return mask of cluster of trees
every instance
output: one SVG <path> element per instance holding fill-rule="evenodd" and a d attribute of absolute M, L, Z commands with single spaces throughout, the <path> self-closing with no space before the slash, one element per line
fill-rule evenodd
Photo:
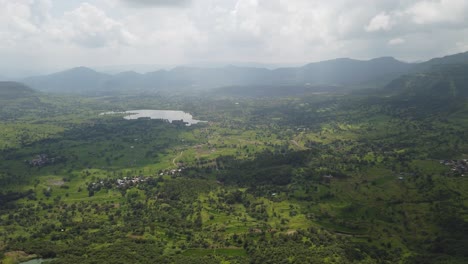
<path fill-rule="evenodd" d="M 45 257 L 56 257 L 53 263 L 218 263 L 225 261 L 232 263 L 392 263 L 400 261 L 411 263 L 465 259 L 467 225 L 464 183 L 461 178 L 447 177 L 442 169 L 429 171 L 414 161 L 452 158 L 466 150 L 467 133 L 463 123 L 454 122 L 435 115 L 424 116 L 420 109 L 429 110 L 426 100 L 417 101 L 418 111 L 412 112 L 414 104 L 399 100 L 354 95 L 344 99 L 334 96 L 310 98 L 247 99 L 237 104 L 231 99 L 214 100 L 199 98 L 195 100 L 173 99 L 172 104 L 195 112 L 204 119 L 214 121 L 217 125 L 201 128 L 175 127 L 158 121 L 142 120 L 128 121 L 115 118 L 92 118 L 78 124 L 67 124 L 67 130 L 58 137 L 30 144 L 31 138 L 25 135 L 22 149 L 9 149 L 0 153 L 4 161 L 0 181 L 1 186 L 20 187 L 25 183 L 38 185 L 33 176 L 66 174 L 72 184 L 48 189 L 42 186 L 30 191 L 0 192 L 0 239 L 7 244 L 5 250 L 22 250 Z M 146 165 L 160 162 L 163 155 L 176 154 L 182 149 L 197 153 L 196 145 L 205 145 L 210 150 L 220 148 L 233 155 L 211 153 L 193 160 L 184 159 L 184 173 L 168 177 L 153 176 L 157 172 L 138 170 Z M 62 163 L 42 168 L 28 168 L 23 161 L 39 151 L 66 157 Z M 117 179 L 136 175 L 152 177 L 146 181 L 119 188 L 114 183 Z M 232 133 L 252 132 L 251 141 L 229 140 Z M 65 198 L 87 188 L 90 197 Z M 126 106 L 142 106 L 137 102 L 121 102 L 119 98 L 109 98 L 109 102 L 117 101 Z M 219 249 L 233 249 L 238 255 L 215 253 Z M 139 97 L 128 100 L 142 100 L 149 109 L 154 101 Z M 90 168 L 99 168 L 108 174 L 96 176 Z M 285 212 L 275 211 L 271 204 L 286 206 Z M 159 104 L 168 107 L 169 103 L 157 98 Z M 322 226 L 328 229 L 302 228 L 298 227 Z"/>

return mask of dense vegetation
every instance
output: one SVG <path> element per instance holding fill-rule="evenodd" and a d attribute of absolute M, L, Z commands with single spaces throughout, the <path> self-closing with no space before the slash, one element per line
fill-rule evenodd
<path fill-rule="evenodd" d="M 174 95 L 148 94 L 85 98 L 49 95 L 31 92 L 26 96 L 5 89 L 11 99 L 3 99 L 0 115 L 0 248 L 4 263 L 38 257 L 53 259 L 49 263 L 466 263 L 468 243 L 468 188 L 465 176 L 468 172 L 468 116 L 466 66 L 451 66 L 433 69 L 425 74 L 410 74 L 392 82 L 385 89 L 344 94 L 339 92 L 296 96 L 261 96 L 264 92 L 242 98 L 235 95 Z M 99 114 L 107 111 L 129 109 L 179 109 L 191 112 L 199 119 L 211 122 L 188 127 L 157 120 L 125 120 L 120 116 Z"/>

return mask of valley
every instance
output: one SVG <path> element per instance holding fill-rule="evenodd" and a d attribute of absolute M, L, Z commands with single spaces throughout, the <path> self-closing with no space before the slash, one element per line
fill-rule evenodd
<path fill-rule="evenodd" d="M 0 147 L 0 250 L 3 263 L 13 263 L 30 258 L 50 259 L 49 263 L 402 263 L 465 263 L 468 231 L 467 187 L 468 131 L 465 68 L 450 65 L 420 73 L 411 73 L 393 80 L 383 88 L 292 94 L 276 95 L 273 87 L 268 96 L 257 96 L 266 86 L 250 88 L 255 96 L 237 96 L 231 92 L 149 93 L 118 94 L 99 97 L 42 93 L 15 83 L 1 83 Z M 135 118 L 123 118 L 127 109 L 147 109 Z M 189 117 L 185 122 L 168 122 L 162 114 L 181 114 L 173 120 Z M 145 114 L 158 114 L 155 119 L 145 118 Z"/>

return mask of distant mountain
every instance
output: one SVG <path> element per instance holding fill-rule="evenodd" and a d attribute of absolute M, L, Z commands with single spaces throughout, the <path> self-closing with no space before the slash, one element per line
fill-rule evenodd
<path fill-rule="evenodd" d="M 0 100 L 8 100 L 20 98 L 25 98 L 35 96 L 37 95 L 37 92 L 23 84 L 15 82 L 0 82 Z"/>
<path fill-rule="evenodd" d="M 38 90 L 49 92 L 72 93 L 83 93 L 92 94 L 100 91 L 103 89 L 103 85 L 113 77 L 111 75 L 100 73 L 85 67 L 78 67 L 65 71 L 43 76 L 31 77 L 23 80 L 24 83 Z"/>
<path fill-rule="evenodd" d="M 34 90 L 30 88 L 23 84 L 15 82 L 0 82 L 0 120 L 15 120 L 21 117 L 38 110 L 44 107 L 44 103 L 40 99 L 41 93 Z"/>
<path fill-rule="evenodd" d="M 223 68 L 209 68 L 177 67 L 169 71 L 161 70 L 144 74 L 140 74 L 132 71 L 124 72 L 114 75 L 103 74 L 87 68 L 82 67 L 44 76 L 31 77 L 24 80 L 25 83 L 39 90 L 49 92 L 91 94 L 100 94 L 112 92 L 141 91 L 171 90 L 180 89 L 207 89 L 224 86 L 235 85 L 260 84 L 271 78 L 271 71 L 265 69 L 228 66 Z"/>
<path fill-rule="evenodd" d="M 262 96 L 291 96 L 316 92 L 337 91 L 341 91 L 354 87 L 374 87 L 386 84 L 395 78 L 407 73 L 414 65 L 402 62 L 390 57 L 383 57 L 367 61 L 363 61 L 344 58 L 308 64 L 302 67 L 296 68 L 280 68 L 267 73 L 268 77 L 254 84 L 242 86 L 233 86 L 225 87 L 214 90 L 215 94 L 219 95 L 234 96 L 251 96 L 255 97 Z"/>
<path fill-rule="evenodd" d="M 412 65 L 390 58 L 381 58 L 368 61 L 362 61 L 347 59 L 341 59 L 309 64 L 302 67 L 282 68 L 274 70 L 263 68 L 230 66 L 217 68 L 177 67 L 169 71 L 163 70 L 152 72 L 142 75 L 136 80 L 137 75 L 131 77 L 135 79 L 133 83 L 136 89 L 178 89 L 182 88 L 199 89 L 208 89 L 229 86 L 248 86 L 279 85 L 286 86 L 309 85 L 357 85 L 377 80 L 384 78 L 389 80 L 406 72 Z M 115 85 L 119 82 L 111 82 Z M 126 81 L 119 78 L 119 81 Z"/>
<path fill-rule="evenodd" d="M 343 90 L 343 87 L 331 86 L 295 85 L 255 85 L 251 86 L 230 86 L 218 88 L 213 89 L 208 91 L 209 96 L 218 96 L 241 97 L 249 97 L 253 98 L 258 97 L 276 97 L 299 96 L 308 94 L 328 92 L 339 92 Z"/>
<path fill-rule="evenodd" d="M 402 76 L 394 80 L 385 87 L 385 90 L 401 96 L 412 97 L 416 96 L 417 97 L 432 98 L 437 100 L 448 99 L 468 99 L 468 63 L 465 64 L 446 64 L 432 65 L 429 71 L 421 72 Z"/>
<path fill-rule="evenodd" d="M 413 66 L 411 64 L 399 61 L 391 57 L 383 57 L 365 61 L 344 58 L 309 64 L 299 68 L 286 68 L 274 70 L 275 82 L 288 83 L 307 83 L 315 85 L 337 85 L 341 86 L 358 85 L 362 85 L 374 82 L 378 82 L 381 79 L 390 80 L 408 71 Z"/>
<path fill-rule="evenodd" d="M 176 66 L 174 65 L 169 65 L 147 64 L 129 64 L 127 65 L 112 65 L 102 66 L 92 67 L 93 70 L 104 73 L 111 74 L 117 74 L 123 72 L 128 72 L 132 71 L 140 73 L 145 73 L 162 69 L 171 68 Z"/>
<path fill-rule="evenodd" d="M 441 65 L 468 62 L 468 53 L 462 53 L 417 64 L 405 63 L 390 57 L 385 57 L 368 60 L 357 60 L 345 58 L 313 63 L 300 67 L 280 68 L 273 70 L 263 68 L 230 66 L 218 68 L 178 67 L 171 70 L 162 70 L 142 74 L 130 71 L 113 75 L 101 73 L 87 68 L 81 67 L 45 76 L 30 77 L 24 80 L 26 84 L 38 90 L 50 92 L 73 93 L 96 95 L 119 92 L 123 92 L 171 90 L 205 90 L 222 87 L 232 87 L 229 89 L 235 89 L 239 87 L 255 87 L 265 90 L 265 86 L 286 87 L 342 87 L 347 89 L 360 88 L 376 88 L 384 86 L 394 79 L 408 73 L 423 72 L 437 65 Z"/>
<path fill-rule="evenodd" d="M 132 71 L 125 71 L 127 72 L 122 72 L 115 75 L 107 79 L 106 80 L 103 84 L 101 84 L 100 90 L 110 91 L 129 90 L 135 90 L 135 87 L 140 85 L 137 83 L 141 82 L 142 74 Z"/>
<path fill-rule="evenodd" d="M 414 67 L 413 71 L 419 72 L 426 71 L 430 70 L 433 67 L 438 65 L 442 65 L 463 64 L 468 64 L 468 52 L 463 52 L 465 53 L 461 53 L 452 55 L 445 56 L 441 58 L 435 58 L 428 61 L 417 64 L 416 67 Z"/>

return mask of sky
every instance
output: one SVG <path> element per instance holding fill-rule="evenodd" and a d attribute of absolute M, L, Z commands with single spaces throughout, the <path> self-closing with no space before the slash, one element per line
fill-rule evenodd
<path fill-rule="evenodd" d="M 178 65 L 202 63 L 230 63 L 253 62 L 268 64 L 299 64 L 343 57 L 366 59 L 384 56 L 392 56 L 405 61 L 417 61 L 468 51 L 468 1 L 463 0 L 249 0 L 16 0 L 0 0 L 0 75 L 54 71 L 79 66 L 98 67 L 108 65 Z"/>

